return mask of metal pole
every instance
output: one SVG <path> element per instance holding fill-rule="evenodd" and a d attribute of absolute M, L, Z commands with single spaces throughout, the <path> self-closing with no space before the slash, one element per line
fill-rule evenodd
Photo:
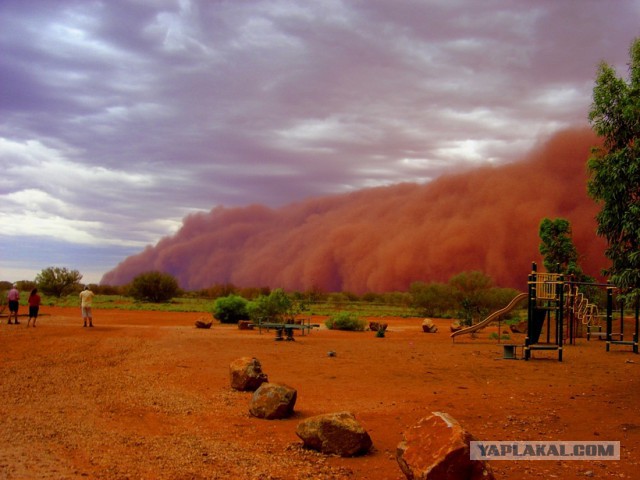
<path fill-rule="evenodd" d="M 637 354 L 638 352 L 638 339 L 639 325 L 640 307 L 639 300 L 640 299 L 636 298 L 635 313 L 635 331 L 633 337 L 633 352 Z"/>
<path fill-rule="evenodd" d="M 622 341 L 623 341 L 624 337 L 624 319 L 623 304 L 621 304 L 620 326 L 620 336 L 619 340 Z"/>
<path fill-rule="evenodd" d="M 530 359 L 530 337 L 533 325 L 533 309 L 535 308 L 536 296 L 536 291 L 535 286 L 537 266 L 534 261 L 532 264 L 532 271 L 528 278 L 528 307 L 527 330 L 527 336 L 525 337 L 524 356 L 525 361 Z"/>
<path fill-rule="evenodd" d="M 613 303 L 613 290 L 611 287 L 607 287 L 607 303 L 606 326 L 606 352 L 610 351 L 610 346 L 612 330 Z"/>
<path fill-rule="evenodd" d="M 574 296 L 572 295 L 573 289 L 573 277 L 570 277 L 569 284 L 568 282 L 569 288 L 569 302 L 570 302 L 568 310 L 569 316 L 569 344 L 575 344 L 574 329 L 575 320 L 574 303 Z"/>
<path fill-rule="evenodd" d="M 564 296 L 564 290 L 563 286 L 564 282 L 564 278 L 562 275 L 558 277 L 558 282 L 556 285 L 556 289 L 558 301 L 557 316 L 556 327 L 557 325 L 556 334 L 556 342 L 558 345 L 558 360 L 562 363 L 563 349 L 563 333 L 564 328 L 563 324 L 564 304 L 563 300 Z"/>

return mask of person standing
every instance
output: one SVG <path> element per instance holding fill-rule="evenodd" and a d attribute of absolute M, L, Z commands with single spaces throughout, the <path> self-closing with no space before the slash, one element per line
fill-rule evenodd
<path fill-rule="evenodd" d="M 92 301 L 94 294 L 90 289 L 89 286 L 85 286 L 83 291 L 80 293 L 81 305 L 81 309 L 84 325 L 83 323 L 83 327 L 87 327 L 87 323 L 88 321 L 89 327 L 93 327 L 92 318 Z"/>
<path fill-rule="evenodd" d="M 28 300 L 29 310 L 29 316 L 27 326 L 28 328 L 33 317 L 33 327 L 37 326 L 36 325 L 36 321 L 38 316 L 39 308 L 41 302 L 41 298 L 38 294 L 37 288 L 34 288 L 30 293 Z"/>
<path fill-rule="evenodd" d="M 19 292 L 15 283 L 13 285 L 8 294 L 8 301 L 9 311 L 8 324 L 12 324 L 11 320 L 13 315 L 15 320 L 15 324 L 19 324 L 18 318 L 19 300 Z"/>

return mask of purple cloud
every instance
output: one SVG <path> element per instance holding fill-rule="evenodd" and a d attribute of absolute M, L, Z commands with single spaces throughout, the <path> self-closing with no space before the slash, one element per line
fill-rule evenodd
<path fill-rule="evenodd" d="M 408 181 L 427 182 L 455 169 L 513 161 L 543 137 L 568 126 L 585 125 L 597 63 L 604 59 L 626 74 L 627 50 L 637 31 L 637 2 L 475 1 L 339 1 L 307 2 L 258 0 L 238 2 L 171 1 L 153 2 L 123 1 L 100 2 L 7 0 L 0 3 L 0 105 L 1 219 L 22 228 L 2 229 L 0 245 L 11 247 L 17 236 L 60 240 L 71 253 L 80 244 L 122 249 L 141 248 L 178 229 L 185 215 L 220 205 L 233 207 L 261 203 L 274 208 L 307 198 Z M 10 278 L 16 267 L 1 261 L 0 268 Z M 49 266 L 23 263 L 21 273 Z"/>

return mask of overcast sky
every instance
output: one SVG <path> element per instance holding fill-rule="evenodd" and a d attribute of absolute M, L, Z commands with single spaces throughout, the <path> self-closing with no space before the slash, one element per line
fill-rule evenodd
<path fill-rule="evenodd" d="M 629 43 L 640 34 L 640 1 L 624 0 L 297 0 L 201 0 L 0 0 L 0 280 L 31 279 L 48 265 L 80 269 L 86 281 L 95 282 L 124 258 L 176 231 L 185 215 L 217 206 L 239 206 L 255 203 L 276 207 L 306 198 L 407 181 L 426 182 L 448 170 L 491 162 L 499 164 L 521 157 L 537 141 L 566 126 L 586 125 L 597 64 L 605 59 L 626 79 Z"/>

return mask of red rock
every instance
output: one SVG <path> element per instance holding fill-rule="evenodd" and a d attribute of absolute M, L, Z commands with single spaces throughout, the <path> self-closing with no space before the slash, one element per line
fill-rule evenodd
<path fill-rule="evenodd" d="M 445 413 L 435 412 L 424 418 L 404 433 L 404 440 L 398 445 L 396 458 L 407 479 L 414 480 L 494 480 L 493 474 L 487 462 L 470 460 L 469 442 L 474 438 L 454 419 Z"/>
<path fill-rule="evenodd" d="M 262 370 L 260 362 L 256 358 L 246 357 L 242 357 L 235 360 L 229 366 L 231 387 L 234 389 L 242 391 L 255 391 L 259 386 L 268 381 L 268 377 Z"/>
<path fill-rule="evenodd" d="M 281 419 L 289 417 L 293 412 L 297 397 L 297 391 L 290 386 L 268 383 L 264 383 L 257 389 L 253 395 L 250 407 L 250 413 L 255 417 L 267 419 Z"/>
<path fill-rule="evenodd" d="M 305 447 L 317 450 L 326 454 L 348 457 L 367 453 L 372 446 L 372 442 L 369 435 L 350 412 L 339 412 L 311 417 L 299 423 L 295 433 L 302 439 Z"/>
<path fill-rule="evenodd" d="M 438 329 L 437 328 L 432 319 L 427 318 L 423 320 L 422 326 L 423 332 L 428 333 L 436 333 Z"/>

